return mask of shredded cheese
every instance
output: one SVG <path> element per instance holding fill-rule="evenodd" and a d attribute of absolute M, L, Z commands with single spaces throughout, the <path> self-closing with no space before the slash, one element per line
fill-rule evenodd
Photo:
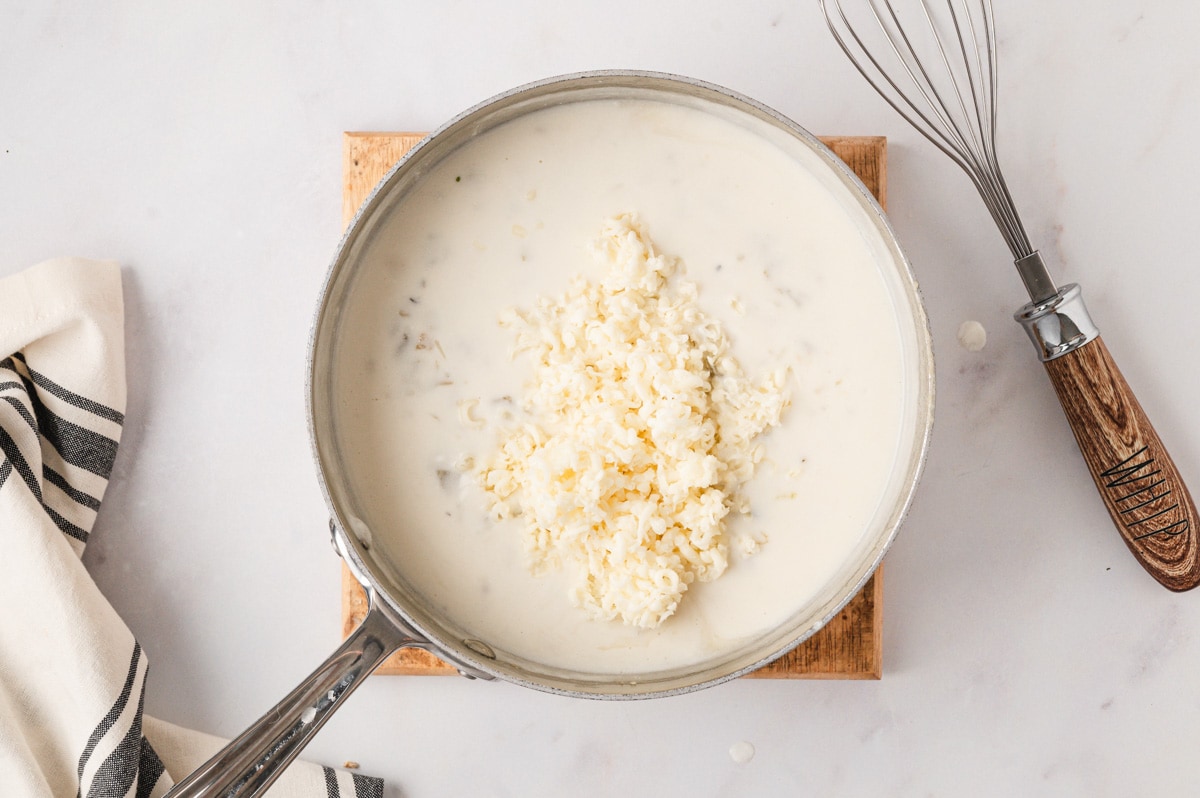
<path fill-rule="evenodd" d="M 787 402 L 784 369 L 752 382 L 729 353 L 729 343 L 720 325 L 697 306 L 697 286 L 683 279 L 680 261 L 659 253 L 635 214 L 626 214 L 607 220 L 593 253 L 607 269 L 599 283 L 576 277 L 562 297 L 539 299 L 531 310 L 507 310 L 500 322 L 516 334 L 515 355 L 524 354 L 534 363 L 520 423 L 502 432 L 498 449 L 476 465 L 476 476 L 489 497 L 495 518 L 521 517 L 526 554 L 534 574 L 565 567 L 574 579 L 570 598 L 593 617 L 653 629 L 673 614 L 689 584 L 717 579 L 729 567 L 730 547 L 725 521 L 729 512 L 750 513 L 740 488 L 752 476 L 763 451 L 756 438 L 779 421 Z M 739 554 L 753 554 L 765 538 L 747 532 L 732 543 Z"/>

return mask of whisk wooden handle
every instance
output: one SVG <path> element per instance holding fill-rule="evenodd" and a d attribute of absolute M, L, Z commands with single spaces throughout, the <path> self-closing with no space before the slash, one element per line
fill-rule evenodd
<path fill-rule="evenodd" d="M 1185 591 L 1200 583 L 1200 547 L 1197 540 L 1197 513 L 1191 497 L 1166 449 L 1103 342 L 1098 338 L 1044 364 L 1093 478 L 1115 524 L 1133 554 L 1153 577 L 1170 590 Z"/>
<path fill-rule="evenodd" d="M 998 165 L 996 154 L 996 44 L 991 2 L 951 3 L 940 13 L 923 0 L 915 20 L 927 35 L 911 36 L 891 3 L 870 1 L 854 21 L 843 9 L 840 0 L 819 0 L 834 39 L 869 83 L 900 115 L 970 176 L 1008 245 L 1031 300 L 1014 315 L 1028 333 L 1048 371 L 1096 485 L 1129 548 L 1150 574 L 1171 590 L 1188 590 L 1200 583 L 1200 557 L 1195 506 L 1169 455 L 1089 319 L 1077 285 L 1056 286 L 1030 241 Z M 896 57 L 872 55 L 873 49 Z"/>

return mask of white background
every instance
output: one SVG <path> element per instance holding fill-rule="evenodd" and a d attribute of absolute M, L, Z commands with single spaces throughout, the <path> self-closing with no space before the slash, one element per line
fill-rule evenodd
<path fill-rule="evenodd" d="M 168 721 L 227 736 L 238 733 L 330 652 L 339 638 L 339 564 L 331 550 L 304 421 L 305 354 L 311 314 L 340 234 L 342 130 L 427 130 L 493 93 L 552 74 L 604 67 L 676 72 L 726 85 L 775 107 L 817 134 L 887 134 L 891 217 L 922 284 L 935 341 L 939 394 L 933 446 L 914 509 L 886 562 L 884 676 L 878 683 L 741 681 L 675 699 L 594 703 L 461 679 L 371 678 L 304 753 L 307 758 L 387 777 L 391 796 L 496 795 L 1141 796 L 1192 785 L 1200 703 L 1200 595 L 1171 595 L 1139 570 L 1108 521 L 1033 351 L 1010 315 L 1025 299 L 1003 244 L 965 177 L 881 103 L 833 46 L 815 2 L 402 3 L 262 2 L 64 4 L 0 1 L 0 276 L 60 254 L 115 259 L 124 264 L 130 404 L 116 469 L 85 562 L 151 657 L 147 711 Z M 1078 280 L 1105 338 L 1187 477 L 1200 480 L 1200 431 L 1191 423 L 1200 387 L 1193 306 L 1200 284 L 1196 261 L 1200 7 L 1188 2 L 1073 3 L 1006 0 L 997 11 L 1001 58 L 1001 160 L 1033 238 L 1062 282 Z M 987 348 L 970 354 L 955 342 L 958 325 L 970 318 L 988 328 Z M 728 753 L 739 740 L 754 744 L 755 758 L 739 766 Z"/>

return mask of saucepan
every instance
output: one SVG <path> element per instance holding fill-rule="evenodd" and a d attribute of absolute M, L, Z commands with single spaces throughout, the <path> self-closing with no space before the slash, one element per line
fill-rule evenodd
<path fill-rule="evenodd" d="M 499 680 L 568 697 L 623 699 L 661 697 L 713 686 L 757 669 L 800 644 L 834 617 L 874 573 L 909 507 L 924 461 L 933 419 L 934 378 L 929 330 L 916 281 L 879 204 L 850 170 L 814 136 L 772 109 L 724 88 L 678 76 L 644 72 L 606 71 L 555 77 L 511 90 L 468 110 L 426 138 L 390 171 L 363 205 L 342 240 L 328 274 L 314 324 L 309 353 L 309 423 L 314 454 L 329 511 L 333 546 L 366 593 L 370 608 L 362 624 L 315 672 L 249 729 L 172 791 L 170 796 L 255 795 L 266 788 L 369 673 L 393 652 L 405 646 L 426 649 L 473 679 Z M 598 103 L 614 108 L 650 102 L 738 128 L 802 171 L 816 197 L 785 225 L 841 225 L 843 243 L 868 260 L 865 288 L 848 292 L 816 284 L 801 291 L 780 289 L 773 301 L 794 304 L 795 312 L 825 319 L 804 353 L 847 342 L 871 351 L 877 336 L 894 341 L 883 358 L 893 402 L 880 440 L 847 440 L 838 452 L 841 482 L 871 481 L 874 487 L 830 511 L 828 517 L 856 516 L 862 524 L 807 592 L 775 621 L 706 656 L 605 665 L 606 652 L 582 650 L 564 660 L 512 645 L 491 622 L 463 617 L 453 597 L 430 587 L 429 571 L 452 571 L 457 564 L 432 562 L 419 545 L 388 543 L 397 519 L 372 512 L 365 482 L 383 477 L 383 494 L 406 474 L 382 474 L 371 458 L 372 436 L 348 435 L 345 425 L 366 423 L 347 407 L 347 386 L 357 378 L 344 364 L 361 361 L 365 373 L 385 366 L 357 350 L 375 329 L 386 345 L 440 347 L 439 341 L 411 340 L 398 326 L 419 303 L 438 304 L 439 313 L 481 314 L 441 295 L 409 296 L 386 316 L 363 318 L 356 295 L 377 290 L 414 265 L 397 256 L 397 235 L 423 235 L 422 186 L 435 179 L 445 181 L 438 191 L 453 191 L 491 173 L 487 162 L 451 175 L 439 167 L 472 144 L 540 114 Z M 721 203 L 731 221 L 739 214 L 773 213 L 770 197 L 754 196 L 735 179 L 718 187 L 698 188 L 708 176 L 704 164 L 657 188 L 679 192 L 685 217 L 705 202 Z M 521 262 L 496 254 L 479 278 L 502 287 L 521 277 Z M 843 408 L 854 401 L 848 395 L 815 394 L 794 400 L 819 420 L 822 407 Z M 521 619 L 503 590 L 483 591 L 479 600 L 493 605 L 483 617 Z M 468 204 L 460 211 L 461 235 L 482 250 L 489 244 L 471 227 L 477 207 Z M 796 480 L 820 479 L 821 457 L 797 458 Z M 588 637 L 542 628 L 560 646 L 591 646 Z M 664 131 L 689 146 L 706 138 L 706 127 Z M 774 235 L 766 235 L 757 269 L 789 269 L 767 252 Z M 479 157 L 510 163 L 520 157 L 513 142 Z M 408 443 L 379 434 L 377 442 L 403 461 Z M 610 193 L 657 180 L 647 171 L 644 180 L 615 179 Z M 850 390 L 836 373 L 813 376 L 828 381 L 829 391 Z M 535 190 L 521 185 L 512 202 L 535 201 Z M 626 137 L 619 129 L 600 138 L 604 148 Z M 559 211 L 574 204 L 559 196 L 543 198 Z M 537 123 L 530 130 L 553 139 L 553 129 Z M 578 185 L 580 202 L 589 198 L 594 186 Z M 444 482 L 459 479 L 448 467 L 437 472 Z M 417 528 L 433 516 L 416 514 L 409 525 Z M 756 557 L 768 557 L 776 541 L 768 540 Z M 671 126 L 664 122 L 649 125 L 656 136 Z M 514 223 L 511 235 L 533 235 Z M 837 248 L 818 254 L 836 260 Z M 870 423 L 854 421 L 859 435 Z M 865 449 L 876 450 L 869 468 Z M 414 384 L 431 376 L 412 374 Z"/>

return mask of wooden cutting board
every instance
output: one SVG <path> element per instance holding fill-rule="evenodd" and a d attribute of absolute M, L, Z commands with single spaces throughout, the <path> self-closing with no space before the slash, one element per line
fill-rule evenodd
<path fill-rule="evenodd" d="M 765 678 L 872 679 L 881 678 L 882 594 L 882 566 L 863 588 L 832 621 L 796 649 L 748 676 Z M 423 133 L 345 133 L 344 138 L 343 171 L 343 225 L 348 225 L 371 191 L 403 155 L 423 138 Z M 847 163 L 882 204 L 886 204 L 886 139 L 882 137 L 822 137 L 822 141 Z M 380 674 L 431 675 L 455 674 L 456 670 L 430 654 L 417 649 L 403 649 L 390 657 L 375 672 Z M 367 612 L 366 596 L 349 571 L 342 566 L 342 624 L 344 637 L 361 623 Z"/>

